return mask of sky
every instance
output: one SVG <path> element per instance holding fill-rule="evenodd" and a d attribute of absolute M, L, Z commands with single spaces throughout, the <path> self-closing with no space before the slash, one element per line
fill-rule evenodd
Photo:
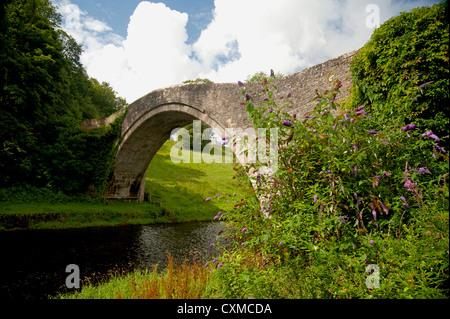
<path fill-rule="evenodd" d="M 130 103 L 154 90 L 199 78 L 206 78 L 218 83 L 244 81 L 248 76 L 260 71 L 268 73 L 272 70 L 288 75 L 362 47 L 370 38 L 375 26 L 402 12 L 423 6 L 430 6 L 441 1 L 425 0 L 162 0 L 158 2 L 131 0 L 51 0 L 62 16 L 62 28 L 84 47 L 81 61 L 89 76 L 109 83 L 118 94 Z"/>

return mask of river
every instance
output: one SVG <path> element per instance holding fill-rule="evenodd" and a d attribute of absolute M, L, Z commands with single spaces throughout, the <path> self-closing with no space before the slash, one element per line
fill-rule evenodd
<path fill-rule="evenodd" d="M 218 255 L 220 251 L 209 246 L 215 239 L 219 231 L 224 229 L 224 224 L 216 222 L 164 224 L 58 230 L 35 230 L 4 232 L 0 232 L 0 277 L 0 299 L 44 299 L 66 290 L 65 285 L 66 277 L 70 274 L 65 272 L 67 264 L 76 264 L 80 270 L 80 277 L 104 278 L 107 273 L 115 270 L 119 270 L 127 272 L 137 268 L 145 268 L 152 269 L 154 265 L 158 264 L 158 269 L 163 269 L 167 263 L 168 252 L 172 255 L 175 262 L 182 263 L 185 257 L 189 262 L 194 260 L 205 262 Z"/>

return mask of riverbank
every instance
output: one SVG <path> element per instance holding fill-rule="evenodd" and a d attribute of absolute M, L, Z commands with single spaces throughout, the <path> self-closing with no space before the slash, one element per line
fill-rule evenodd
<path fill-rule="evenodd" d="M 181 264 L 175 264 L 169 254 L 167 268 L 162 272 L 158 272 L 155 266 L 153 270 L 143 269 L 139 269 L 124 275 L 117 273 L 112 273 L 110 277 L 106 277 L 105 282 L 98 285 L 94 285 L 88 282 L 82 282 L 82 289 L 71 292 L 58 294 L 54 299 L 199 299 L 204 298 L 205 289 L 208 282 L 209 274 L 207 270 L 202 264 L 196 263 L 189 263 L 185 261 Z"/>
<path fill-rule="evenodd" d="M 72 202 L 70 203 L 0 203 L 0 231 L 11 230 L 38 229 L 62 229 L 91 227 L 112 226 L 142 224 L 163 223 L 172 222 L 166 217 L 165 213 L 161 207 L 147 203 L 128 203 L 124 202 L 108 203 L 88 203 Z"/>
<path fill-rule="evenodd" d="M 0 190 L 0 231 L 11 230 L 38 229 L 57 229 L 108 226 L 160 223 L 205 221 L 211 221 L 218 212 L 232 209 L 234 203 L 226 200 L 234 195 L 244 198 L 254 198 L 253 190 L 246 178 L 236 178 L 236 165 L 228 163 L 182 163 L 176 164 L 171 161 L 170 151 L 175 142 L 167 141 L 154 157 L 147 171 L 146 180 L 146 196 L 148 201 L 140 203 L 117 201 L 108 202 L 82 195 L 72 197 L 45 189 L 30 188 L 28 187 Z M 206 197 L 214 198 L 210 202 L 205 202 Z M 193 152 L 189 152 L 189 157 L 193 158 Z"/>

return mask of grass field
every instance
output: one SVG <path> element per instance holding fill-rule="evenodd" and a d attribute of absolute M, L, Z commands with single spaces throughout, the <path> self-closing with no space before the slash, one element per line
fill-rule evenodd
<path fill-rule="evenodd" d="M 233 179 L 237 172 L 232 168 L 237 165 L 228 163 L 213 163 L 209 164 L 201 163 L 193 163 L 192 158 L 193 152 L 188 152 L 191 160 L 187 163 L 180 162 L 179 164 L 173 163 L 170 156 L 170 151 L 175 142 L 171 141 L 167 141 L 153 159 L 147 171 L 146 184 L 146 192 L 153 196 L 161 197 L 163 201 L 163 206 L 168 210 L 174 212 L 177 221 L 206 220 L 211 220 L 220 211 L 232 209 L 234 204 L 241 198 L 251 199 L 254 194 L 249 182 L 242 178 L 237 178 Z M 212 201 L 204 202 L 207 197 L 210 197 Z M 221 161 L 221 157 L 217 157 L 217 162 Z M 220 197 L 216 197 L 219 193 Z"/>

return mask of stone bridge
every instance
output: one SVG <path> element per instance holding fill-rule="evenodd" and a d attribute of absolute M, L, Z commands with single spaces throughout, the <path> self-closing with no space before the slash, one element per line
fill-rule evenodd
<path fill-rule="evenodd" d="M 111 199 L 125 199 L 142 202 L 144 195 L 145 177 L 146 171 L 153 157 L 170 135 L 173 129 L 184 126 L 197 119 L 203 121 L 224 137 L 225 128 L 245 128 L 249 127 L 246 117 L 245 107 L 239 103 L 243 100 L 240 89 L 236 83 L 231 84 L 227 83 L 222 84 L 202 83 L 178 85 L 153 91 L 134 102 L 124 109 L 105 119 L 83 121 L 82 126 L 87 129 L 108 124 L 125 111 L 127 112 L 122 125 L 122 139 L 117 152 L 114 166 L 107 189 L 107 197 Z M 350 62 L 356 50 L 336 58 L 274 81 L 278 88 L 277 96 L 285 96 L 291 92 L 293 104 L 290 114 L 295 112 L 300 116 L 312 110 L 315 104 L 314 100 L 316 88 L 322 91 L 332 87 L 332 81 L 337 78 L 343 82 L 341 99 L 348 96 L 351 85 Z M 262 88 L 262 83 L 246 83 L 247 90 L 252 97 L 257 98 Z"/>

